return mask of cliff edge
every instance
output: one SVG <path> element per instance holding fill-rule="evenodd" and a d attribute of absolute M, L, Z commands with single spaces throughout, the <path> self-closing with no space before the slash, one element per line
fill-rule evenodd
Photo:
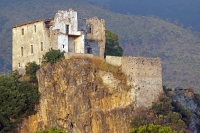
<path fill-rule="evenodd" d="M 137 92 L 133 86 L 127 84 L 127 76 L 122 72 L 120 67 L 113 66 L 98 58 L 70 58 L 72 59 L 62 61 L 52 65 L 51 64 L 47 64 L 40 69 L 37 73 L 39 87 L 39 91 L 41 94 L 40 99 L 40 103 L 37 107 L 38 113 L 32 116 L 23 121 L 19 128 L 19 132 L 24 133 L 32 133 L 37 130 L 41 130 L 53 126 L 59 127 L 65 129 L 69 133 L 128 133 L 130 129 L 130 124 L 134 110 L 136 106 L 137 100 L 134 96 Z M 151 95 L 153 101 L 162 91 L 161 87 L 154 96 Z M 150 91 L 142 96 L 148 96 Z M 145 100 L 145 97 L 141 98 Z"/>

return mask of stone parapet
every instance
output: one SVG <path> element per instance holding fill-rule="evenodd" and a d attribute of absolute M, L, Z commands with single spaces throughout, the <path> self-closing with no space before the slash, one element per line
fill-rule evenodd
<path fill-rule="evenodd" d="M 93 58 L 95 56 L 92 54 L 85 54 L 77 53 L 73 53 L 67 52 L 69 53 L 64 53 L 65 59 L 70 59 L 72 57 L 86 57 Z"/>

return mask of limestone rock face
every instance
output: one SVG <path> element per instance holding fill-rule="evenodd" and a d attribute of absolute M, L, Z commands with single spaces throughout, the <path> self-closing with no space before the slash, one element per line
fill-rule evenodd
<path fill-rule="evenodd" d="M 24 122 L 20 125 L 19 132 L 24 133 L 32 133 L 38 130 L 42 130 L 52 126 L 59 127 L 66 130 L 69 133 L 126 133 L 130 132 L 130 124 L 134 112 L 135 102 L 135 93 L 134 88 L 132 88 L 126 84 L 122 77 L 123 75 L 119 76 L 118 73 L 113 74 L 112 70 L 105 70 L 94 67 L 92 59 L 86 58 L 76 58 L 67 60 L 51 65 L 49 64 L 42 67 L 37 73 L 39 87 L 39 91 L 41 94 L 40 99 L 40 103 L 37 108 L 38 108 L 38 112 L 34 115 L 23 121 Z M 104 64 L 96 62 L 99 66 Z"/>
<path fill-rule="evenodd" d="M 41 93 L 40 102 L 38 106 L 38 111 L 36 115 L 31 116 L 23 122 L 19 129 L 20 133 L 31 133 L 37 130 L 41 130 L 53 126 L 59 127 L 64 129 L 70 133 L 128 133 L 130 129 L 130 122 L 132 117 L 134 106 L 134 101 L 130 97 L 130 90 L 120 80 L 115 78 L 111 72 L 107 72 L 99 70 L 95 68 L 91 67 L 91 61 L 88 59 L 76 59 L 70 62 L 60 62 L 54 65 L 49 64 L 41 68 L 37 73 L 39 84 L 39 92 Z"/>

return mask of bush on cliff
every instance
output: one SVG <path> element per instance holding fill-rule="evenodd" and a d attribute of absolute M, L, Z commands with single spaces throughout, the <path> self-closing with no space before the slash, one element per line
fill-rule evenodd
<path fill-rule="evenodd" d="M 177 131 L 173 131 L 170 127 L 166 126 L 157 125 L 151 124 L 147 125 L 141 126 L 137 128 L 132 128 L 130 133 L 177 133 Z M 178 133 L 183 133 L 181 131 Z"/>
<path fill-rule="evenodd" d="M 43 56 L 43 61 L 41 62 L 45 63 L 49 63 L 53 64 L 58 61 L 62 59 L 63 57 L 64 59 L 64 52 L 62 52 L 59 50 L 50 49 L 49 52 L 48 52 L 44 55 Z"/>
<path fill-rule="evenodd" d="M 5 133 L 3 132 L 12 133 L 16 133 L 15 128 L 16 126 L 22 119 L 23 118 L 35 113 L 34 106 L 38 103 L 39 99 L 39 95 L 37 86 L 35 86 L 25 81 L 19 81 L 18 79 L 20 76 L 15 72 L 14 72 L 9 75 L 1 75 L 0 78 L 0 133 Z"/>
<path fill-rule="evenodd" d="M 67 133 L 67 132 L 60 128 L 52 127 L 51 128 L 41 131 L 37 131 L 34 133 Z"/>
<path fill-rule="evenodd" d="M 26 67 L 26 75 L 30 76 L 30 82 L 33 83 L 37 83 L 37 79 L 36 74 L 37 70 L 40 69 L 40 66 L 35 63 L 36 62 L 33 62 L 29 63 Z"/>

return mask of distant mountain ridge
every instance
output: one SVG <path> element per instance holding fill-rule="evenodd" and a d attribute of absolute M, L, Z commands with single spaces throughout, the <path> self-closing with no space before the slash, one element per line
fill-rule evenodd
<path fill-rule="evenodd" d="M 151 57 L 159 57 L 162 59 L 163 75 L 163 85 L 166 85 L 170 87 L 182 86 L 189 87 L 199 88 L 200 80 L 199 82 L 200 74 L 199 68 L 200 66 L 200 55 L 199 51 L 200 47 L 200 40 L 199 33 L 195 33 L 188 29 L 184 29 L 183 27 L 170 23 L 159 18 L 154 16 L 138 16 L 129 14 L 125 15 L 108 11 L 92 5 L 88 3 L 84 0 L 51 0 L 47 2 L 36 0 L 31 0 L 27 1 L 19 0 L 20 1 L 10 0 L 11 1 L 2 0 L 0 6 L 1 7 L 0 14 L 0 60 L 0 72 L 5 72 L 11 70 L 12 36 L 11 27 L 18 24 L 24 23 L 41 19 L 49 18 L 55 15 L 58 10 L 66 10 L 72 8 L 78 12 L 78 16 L 82 18 L 87 18 L 96 16 L 101 19 L 105 19 L 106 24 L 106 28 L 118 34 L 119 36 L 121 46 L 124 48 L 124 55 L 138 56 Z"/>
<path fill-rule="evenodd" d="M 106 3 L 109 4 L 109 10 L 115 12 L 124 14 L 128 14 L 143 15 L 143 16 L 150 15 L 154 15 L 166 20 L 173 22 L 177 22 L 178 21 L 183 24 L 184 27 L 186 28 L 190 26 L 192 26 L 194 31 L 200 31 L 200 27 L 199 23 L 200 19 L 200 7 L 199 9 L 200 1 L 198 0 L 190 0 L 192 1 L 186 0 L 122 0 L 110 0 L 110 1 Z"/>

